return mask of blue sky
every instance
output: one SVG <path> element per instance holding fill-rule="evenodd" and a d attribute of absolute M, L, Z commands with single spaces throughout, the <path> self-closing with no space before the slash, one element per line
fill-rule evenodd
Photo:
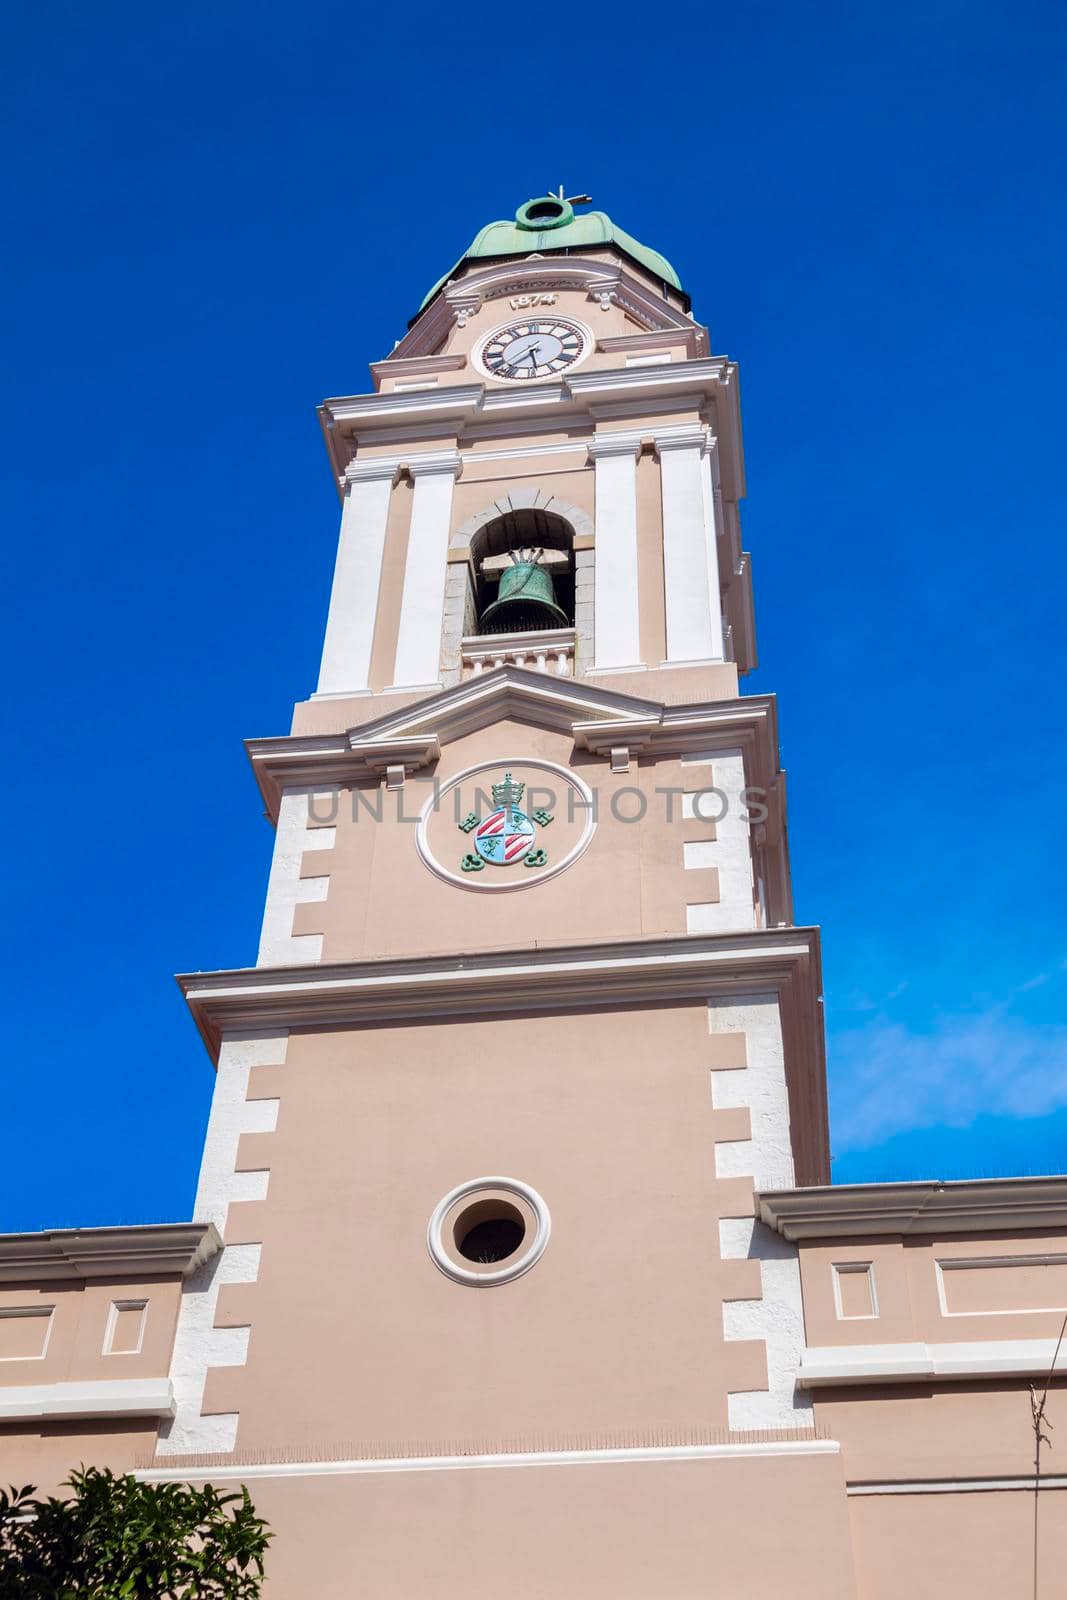
<path fill-rule="evenodd" d="M 313 409 L 322 396 L 361 390 L 428 288 L 484 223 L 561 180 L 675 261 L 718 351 L 741 361 L 749 489 L 743 528 L 754 562 L 762 666 L 745 689 L 779 693 L 798 919 L 823 925 L 836 1179 L 1049 1171 L 1067 1167 L 1067 1050 L 1063 848 L 1064 308 L 1067 13 L 1061 5 L 963 3 L 576 8 L 286 6 L 240 0 L 167 7 L 55 3 L 8 14 L 3 118 L 15 161 L 6 203 L 4 479 L 14 603 L 5 615 L 9 771 L 6 1060 L 0 1229 L 188 1216 L 213 1075 L 169 974 L 252 961 L 271 841 L 239 740 L 286 731 L 291 703 L 314 687 L 338 512 Z"/>

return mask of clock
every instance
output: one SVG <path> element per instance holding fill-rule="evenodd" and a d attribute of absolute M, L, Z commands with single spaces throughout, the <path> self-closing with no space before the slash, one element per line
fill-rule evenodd
<path fill-rule="evenodd" d="M 488 336 L 480 352 L 482 365 L 489 376 L 518 381 L 549 377 L 573 365 L 584 353 L 587 344 L 584 332 L 578 325 L 559 319 L 545 319 L 518 322 L 504 326 Z"/>

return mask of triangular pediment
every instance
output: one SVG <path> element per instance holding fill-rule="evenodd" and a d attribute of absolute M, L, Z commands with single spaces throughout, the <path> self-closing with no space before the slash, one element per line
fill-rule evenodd
<path fill-rule="evenodd" d="M 504 719 L 574 734 L 581 730 L 613 731 L 632 742 L 661 724 L 664 710 L 662 703 L 595 686 L 583 681 L 505 664 L 349 732 L 349 749 L 373 760 L 393 751 L 422 744 L 437 748 Z"/>
<path fill-rule="evenodd" d="M 385 779 L 390 787 L 403 782 L 405 776 L 435 765 L 447 745 L 498 723 L 517 722 L 566 734 L 578 749 L 609 758 L 615 770 L 626 770 L 631 758 L 643 754 L 677 755 L 718 747 L 743 748 L 750 765 L 749 781 L 771 788 L 777 784 L 777 743 L 773 699 L 762 697 L 695 703 L 665 703 L 578 680 L 507 664 L 340 733 L 286 736 L 246 741 L 246 747 L 270 817 L 276 820 L 282 794 L 289 787 L 313 789 Z"/>
<path fill-rule="evenodd" d="M 480 267 L 461 269 L 441 293 L 415 321 L 388 360 L 434 355 L 443 349 L 457 318 L 464 319 L 489 301 L 504 300 L 514 294 L 577 289 L 585 292 L 591 301 L 622 306 L 638 328 L 646 331 L 704 333 L 680 307 L 671 303 L 627 267 L 625 254 L 614 250 L 614 258 L 554 255 L 518 257 Z"/>

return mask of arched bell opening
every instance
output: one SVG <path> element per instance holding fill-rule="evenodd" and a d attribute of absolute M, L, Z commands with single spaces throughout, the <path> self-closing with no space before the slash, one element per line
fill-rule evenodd
<path fill-rule="evenodd" d="M 560 515 L 535 508 L 527 508 L 506 513 L 481 527 L 471 545 L 478 636 L 522 634 L 574 627 L 574 530 Z"/>

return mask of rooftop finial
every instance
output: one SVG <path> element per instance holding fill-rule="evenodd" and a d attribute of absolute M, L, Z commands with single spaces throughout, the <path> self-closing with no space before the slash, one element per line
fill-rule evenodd
<path fill-rule="evenodd" d="M 557 197 L 562 204 L 568 204 L 572 206 L 582 204 L 588 204 L 592 202 L 592 196 L 587 194 L 581 194 L 567 197 L 565 194 L 565 186 L 561 183 L 558 189 Z"/>

